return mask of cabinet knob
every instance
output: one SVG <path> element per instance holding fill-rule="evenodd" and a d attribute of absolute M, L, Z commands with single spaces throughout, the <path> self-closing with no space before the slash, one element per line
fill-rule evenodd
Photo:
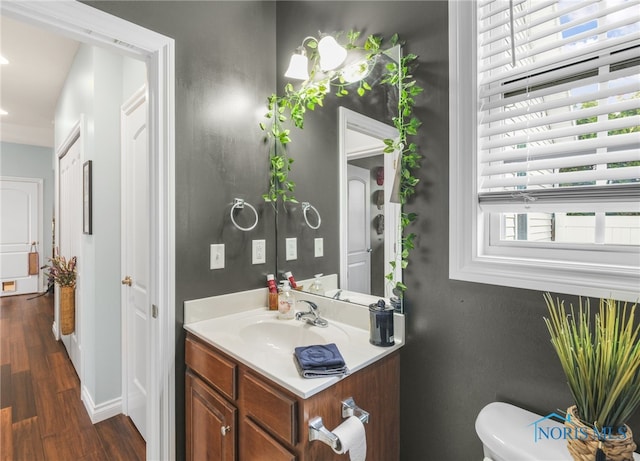
<path fill-rule="evenodd" d="M 222 436 L 226 436 L 228 432 L 232 431 L 231 430 L 230 426 L 222 426 L 220 430 L 222 435 Z"/>

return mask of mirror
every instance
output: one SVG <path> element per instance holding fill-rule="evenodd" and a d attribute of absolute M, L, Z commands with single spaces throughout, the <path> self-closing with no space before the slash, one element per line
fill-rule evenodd
<path fill-rule="evenodd" d="M 401 311 L 401 306 L 395 286 L 402 278 L 400 259 L 401 241 L 401 205 L 390 201 L 399 165 L 399 152 L 384 153 L 386 139 L 398 139 L 398 131 L 391 124 L 398 111 L 398 90 L 394 86 L 381 84 L 390 62 L 400 63 L 401 49 L 398 45 L 378 56 L 375 65 L 365 80 L 371 88 L 363 97 L 352 91 L 342 97 L 327 95 L 322 108 L 306 112 L 304 129 L 291 128 L 292 143 L 287 147 L 295 163 L 290 176 L 295 184 L 295 202 L 279 203 L 276 219 L 277 251 L 277 268 L 279 279 L 285 271 L 292 271 L 304 291 L 314 291 L 316 274 L 324 274 L 320 279 L 325 296 L 368 306 L 383 297 Z M 389 262 L 396 262 L 395 269 Z"/>
<path fill-rule="evenodd" d="M 398 267 L 391 276 L 387 277 L 392 270 L 389 261 L 398 261 L 397 251 L 400 246 L 400 205 L 391 201 L 399 152 L 385 153 L 384 139 L 395 139 L 399 135 L 395 128 L 344 107 L 339 107 L 339 148 L 340 194 L 339 198 L 340 214 L 340 270 L 338 290 L 328 294 L 337 298 L 368 305 L 386 297 L 387 302 L 398 295 L 393 292 L 396 281 L 402 281 L 402 274 Z"/>

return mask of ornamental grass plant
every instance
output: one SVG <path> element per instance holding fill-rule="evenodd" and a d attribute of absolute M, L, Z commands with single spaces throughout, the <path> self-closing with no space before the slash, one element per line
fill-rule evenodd
<path fill-rule="evenodd" d="M 624 425 L 637 409 L 640 404 L 640 325 L 635 318 L 636 303 L 630 306 L 626 303 L 610 299 L 600 299 L 599 310 L 591 317 L 589 300 L 584 301 L 581 297 L 577 310 L 572 304 L 568 312 L 563 301 L 555 300 L 546 292 L 545 299 L 549 312 L 549 317 L 544 319 L 551 337 L 551 341 L 563 368 L 581 420 L 586 424 L 599 431 L 604 427 L 618 428 Z"/>

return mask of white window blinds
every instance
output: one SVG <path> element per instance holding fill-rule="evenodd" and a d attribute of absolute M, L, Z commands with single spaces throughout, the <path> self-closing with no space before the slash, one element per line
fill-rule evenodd
<path fill-rule="evenodd" d="M 478 33 L 478 93 L 479 97 L 478 148 L 478 199 L 483 206 L 521 202 L 524 198 L 531 207 L 552 203 L 600 203 L 603 211 L 640 211 L 640 0 L 480 0 L 477 7 Z M 573 205 L 575 212 L 581 207 Z"/>

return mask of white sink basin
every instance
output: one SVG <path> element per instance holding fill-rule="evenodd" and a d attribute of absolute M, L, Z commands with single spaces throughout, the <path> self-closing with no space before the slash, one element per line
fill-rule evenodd
<path fill-rule="evenodd" d="M 260 320 L 239 329 L 238 334 L 241 339 L 250 345 L 260 348 L 265 347 L 291 354 L 295 347 L 331 343 L 344 343 L 348 338 L 347 333 L 342 329 L 334 325 L 322 328 L 306 324 L 301 321 L 264 320 Z"/>

